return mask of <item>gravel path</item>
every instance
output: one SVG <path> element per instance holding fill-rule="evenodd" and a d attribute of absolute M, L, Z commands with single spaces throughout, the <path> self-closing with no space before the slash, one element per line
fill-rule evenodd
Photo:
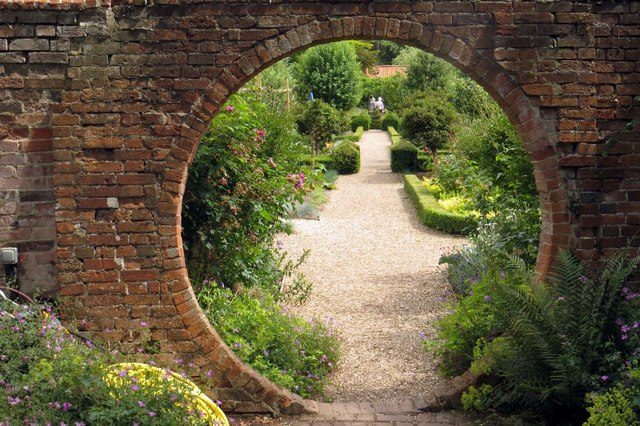
<path fill-rule="evenodd" d="M 332 318 L 341 335 L 342 345 L 341 361 L 326 394 L 333 401 L 403 400 L 416 396 L 423 396 L 444 382 L 438 375 L 434 358 L 423 350 L 421 335 L 434 336 L 433 321 L 445 312 L 440 300 L 448 289 L 443 269 L 437 265 L 440 255 L 454 246 L 464 243 L 465 239 L 427 229 L 417 221 L 415 210 L 403 190 L 400 175 L 391 173 L 389 166 L 390 139 L 385 131 L 368 131 L 360 142 L 362 154 L 362 170 L 356 175 L 340 177 L 319 220 L 294 220 L 295 233 L 282 239 L 286 250 L 293 255 L 301 254 L 306 247 L 312 252 L 300 269 L 314 284 L 313 292 L 307 304 L 294 310 L 307 317 Z"/>

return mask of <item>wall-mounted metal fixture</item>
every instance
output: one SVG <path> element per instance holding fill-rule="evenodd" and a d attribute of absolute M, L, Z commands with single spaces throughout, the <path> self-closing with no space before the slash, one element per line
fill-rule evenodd
<path fill-rule="evenodd" d="M 0 264 L 5 265 L 14 265 L 18 263 L 18 249 L 15 247 L 10 247 L 6 248 L 0 248 Z"/>

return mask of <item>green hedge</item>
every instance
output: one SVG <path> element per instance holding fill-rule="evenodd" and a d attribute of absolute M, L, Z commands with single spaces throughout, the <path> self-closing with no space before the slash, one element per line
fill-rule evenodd
<path fill-rule="evenodd" d="M 334 139 L 334 142 L 337 143 L 344 141 L 359 142 L 362 137 L 364 132 L 364 128 L 361 126 L 354 131 L 356 132 L 349 133 L 345 133 L 338 136 Z"/>
<path fill-rule="evenodd" d="M 371 125 L 371 118 L 368 114 L 364 113 L 366 114 L 361 114 L 354 116 L 351 120 L 351 130 L 355 132 L 359 127 L 363 127 L 364 130 L 369 130 L 369 129 Z"/>
<path fill-rule="evenodd" d="M 322 154 L 315 156 L 309 155 L 305 155 L 300 158 L 300 163 L 311 167 L 314 163 L 316 166 L 320 165 L 324 165 L 327 170 L 331 169 L 333 168 L 332 164 L 333 160 L 330 154 Z"/>
<path fill-rule="evenodd" d="M 400 120 L 398 116 L 392 112 L 389 112 L 385 114 L 381 124 L 382 125 L 382 129 L 386 129 L 389 127 L 393 127 L 397 130 L 400 126 Z"/>
<path fill-rule="evenodd" d="M 473 216 L 456 213 L 446 210 L 440 205 L 435 197 L 431 195 L 420 179 L 417 176 L 408 174 L 403 176 L 405 190 L 415 205 L 420 222 L 428 227 L 445 232 L 453 234 L 468 235 L 477 228 L 477 219 Z"/>
<path fill-rule="evenodd" d="M 391 153 L 391 168 L 392 172 L 413 171 L 417 169 L 418 165 L 418 149 L 412 144 L 401 137 L 393 127 L 387 127 L 392 140 Z"/>
<path fill-rule="evenodd" d="M 336 170 L 341 174 L 352 174 L 357 173 L 360 169 L 360 147 L 351 141 L 345 141 L 333 149 L 332 153 L 333 167 Z"/>

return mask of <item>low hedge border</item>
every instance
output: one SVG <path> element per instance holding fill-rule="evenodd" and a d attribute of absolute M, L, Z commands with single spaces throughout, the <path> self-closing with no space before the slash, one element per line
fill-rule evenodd
<path fill-rule="evenodd" d="M 405 190 L 411 199 L 417 211 L 418 217 L 421 223 L 430 228 L 453 234 L 464 235 L 468 235 L 477 228 L 478 222 L 473 216 L 456 213 L 446 210 L 439 204 L 437 200 L 427 189 L 416 175 L 407 174 L 403 176 L 404 186 Z"/>
<path fill-rule="evenodd" d="M 346 133 L 341 135 L 336 138 L 336 140 L 348 140 L 352 142 L 359 142 L 362 137 L 364 132 L 364 128 L 361 126 L 359 126 L 354 133 Z"/>

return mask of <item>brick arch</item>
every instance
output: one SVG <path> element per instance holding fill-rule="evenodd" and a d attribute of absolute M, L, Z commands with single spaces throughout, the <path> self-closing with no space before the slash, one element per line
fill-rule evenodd
<path fill-rule="evenodd" d="M 434 53 L 466 72 L 492 94 L 516 126 L 534 164 L 545 217 L 537 272 L 544 275 L 556 247 L 568 245 L 582 258 L 595 261 L 620 247 L 640 248 L 640 158 L 640 132 L 626 126 L 640 113 L 637 61 L 640 57 L 637 30 L 640 1 L 611 3 L 575 1 L 553 2 L 517 0 L 493 2 L 434 0 L 416 1 L 398 0 L 366 2 L 359 0 L 250 2 L 243 0 L 73 0 L 10 0 L 0 11 L 0 244 L 20 248 L 19 277 L 23 290 L 44 287 L 65 296 L 64 311 L 86 321 L 87 333 L 132 347 L 140 340 L 140 320 L 151 324 L 151 337 L 160 343 L 160 359 L 187 357 L 203 370 L 210 368 L 217 374 L 211 394 L 227 403 L 225 409 L 247 412 L 297 412 L 314 405 L 274 386 L 243 365 L 215 334 L 196 302 L 184 266 L 180 236 L 180 207 L 188 166 L 208 123 L 228 96 L 261 69 L 303 47 L 340 39 L 389 39 Z"/>
<path fill-rule="evenodd" d="M 471 46 L 464 41 L 410 20 L 376 19 L 374 26 L 354 25 L 354 17 L 321 22 L 315 21 L 257 45 L 227 67 L 217 79 L 213 80 L 194 105 L 170 154 L 171 160 L 179 164 L 180 174 L 171 169 L 165 172 L 164 179 L 171 182 L 162 193 L 161 198 L 171 200 L 172 208 L 161 214 L 167 222 L 181 215 L 181 197 L 187 182 L 188 166 L 210 121 L 225 101 L 253 77 L 274 63 L 312 46 L 335 41 L 351 39 L 373 40 L 384 39 L 419 48 L 446 60 L 469 75 L 492 95 L 513 122 L 533 163 L 543 214 L 543 224 L 536 272 L 541 276 L 548 271 L 552 258 L 559 248 L 568 246 L 569 238 L 569 222 L 567 193 L 561 185 L 558 160 L 555 149 L 555 133 L 548 131 L 538 109 L 514 80 L 493 61 L 482 56 Z M 290 412 L 312 409 L 308 402 L 270 383 L 240 361 L 224 343 L 209 323 L 199 306 L 191 289 L 186 268 L 182 265 L 179 270 L 164 273 L 178 279 L 173 289 L 183 289 L 172 296 L 191 339 L 203 347 L 213 349 L 205 356 L 220 369 L 223 375 L 233 377 L 232 385 L 251 389 L 250 395 L 277 411 Z M 179 223 L 174 240 L 182 252 Z M 265 401 L 275 399 L 275 407 Z M 242 380 L 234 379 L 237 374 Z"/>

